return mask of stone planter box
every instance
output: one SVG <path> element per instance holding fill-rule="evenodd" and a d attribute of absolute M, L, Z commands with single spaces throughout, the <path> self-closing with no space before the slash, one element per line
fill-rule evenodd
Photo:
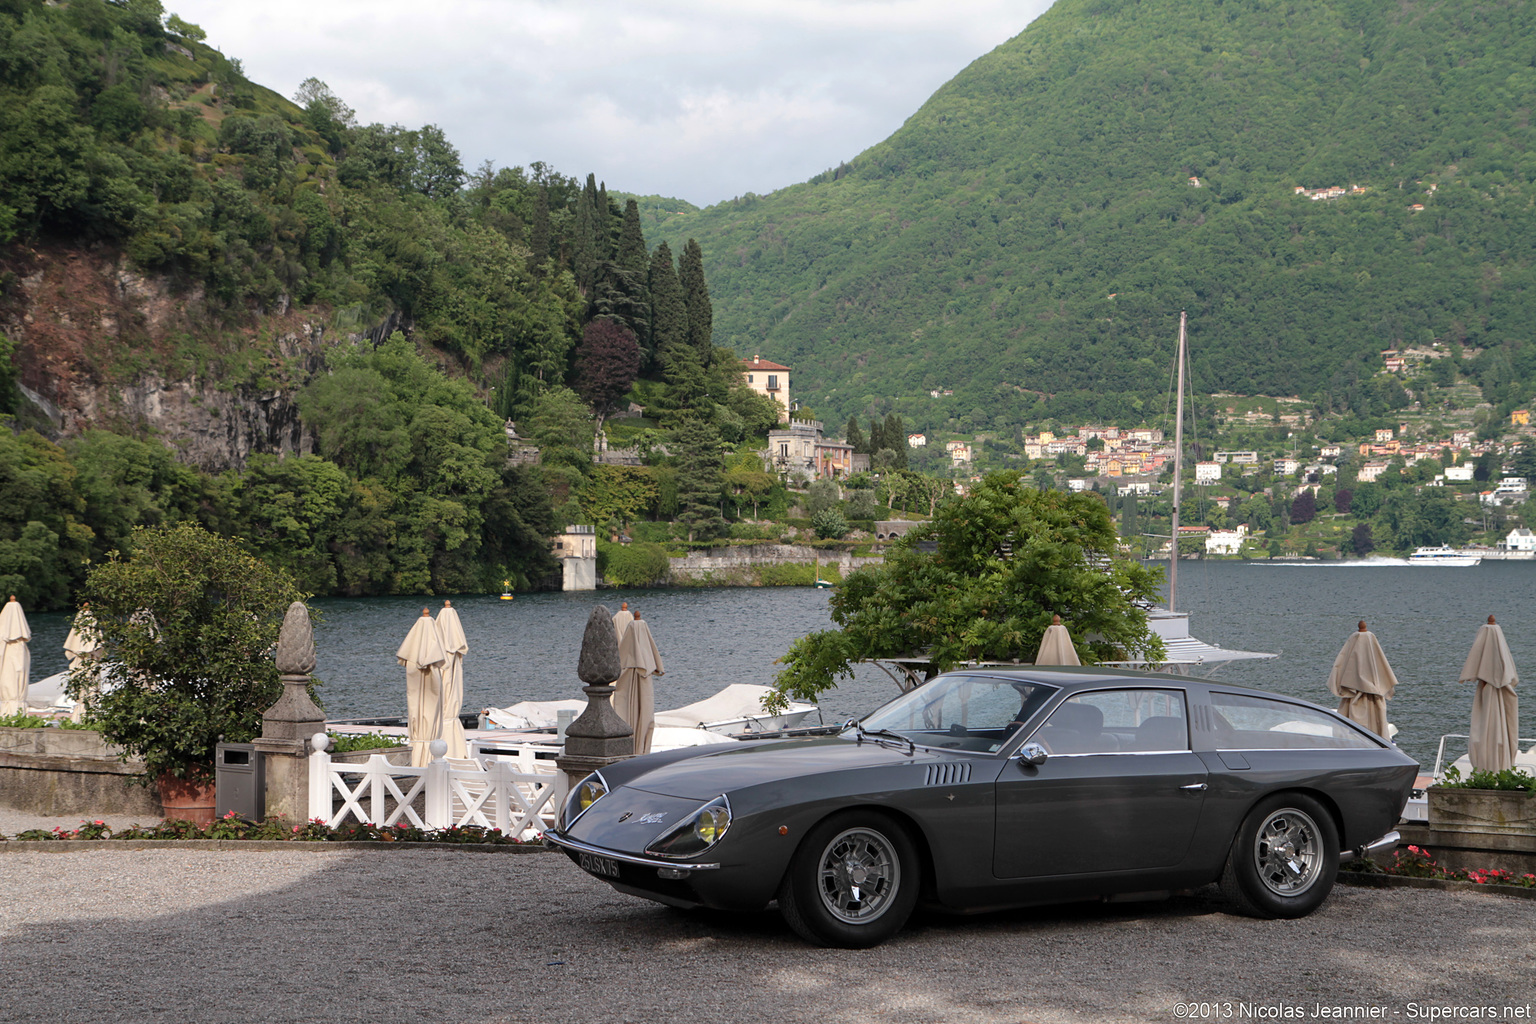
<path fill-rule="evenodd" d="M 384 756 L 391 765 L 410 766 L 410 746 L 393 746 L 388 747 L 365 749 L 330 755 L 333 763 L 362 764 L 366 763 L 371 756 L 376 754 Z"/>
<path fill-rule="evenodd" d="M 1427 790 L 1430 828 L 1439 830 L 1504 835 L 1536 835 L 1536 794 L 1528 791 L 1464 789 L 1433 786 Z"/>

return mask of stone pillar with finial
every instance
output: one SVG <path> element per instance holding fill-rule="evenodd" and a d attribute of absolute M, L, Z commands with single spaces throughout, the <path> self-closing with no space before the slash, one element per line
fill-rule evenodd
<path fill-rule="evenodd" d="M 567 727 L 564 751 L 555 764 L 565 772 L 573 789 L 590 773 L 633 754 L 633 731 L 612 706 L 611 699 L 620 670 L 617 636 L 609 608 L 600 604 L 593 608 L 585 629 L 577 670 L 588 699 L 588 707 Z"/>
<path fill-rule="evenodd" d="M 294 601 L 288 609 L 281 628 L 275 659 L 283 686 L 282 696 L 264 713 L 262 735 L 254 741 L 255 750 L 265 759 L 265 816 L 284 816 L 295 822 L 307 821 L 309 808 L 309 746 L 311 737 L 326 730 L 324 713 L 308 694 L 316 659 L 312 626 L 307 608 L 302 602 Z"/>

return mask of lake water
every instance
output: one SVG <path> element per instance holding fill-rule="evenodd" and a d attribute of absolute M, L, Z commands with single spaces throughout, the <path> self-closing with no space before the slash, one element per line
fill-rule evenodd
<path fill-rule="evenodd" d="M 1191 633 L 1221 647 L 1278 653 L 1277 660 L 1232 663 L 1216 671 L 1216 677 L 1335 706 L 1325 684 L 1335 655 L 1361 617 L 1376 632 L 1400 682 L 1388 709 L 1403 750 L 1430 763 L 1440 734 L 1467 731 L 1473 687 L 1456 680 L 1478 627 L 1491 612 L 1500 620 L 1518 666 L 1536 669 L 1536 563 L 1496 562 L 1461 569 L 1376 563 L 1181 562 L 1178 607 L 1191 613 Z M 795 638 L 828 626 L 828 592 L 805 588 L 717 588 L 519 595 L 512 603 L 485 596 L 455 598 L 471 648 L 465 662 L 466 709 L 582 696 L 574 668 L 587 615 L 597 601 L 615 609 L 626 599 L 648 620 L 668 670 L 655 684 L 658 710 L 698 701 L 732 682 L 771 684 L 780 658 Z M 404 674 L 392 655 L 423 607 L 441 608 L 441 598 L 317 599 L 317 673 L 328 714 L 338 718 L 404 713 Z M 861 715 L 896 694 L 895 686 L 880 670 L 865 666 L 820 701 L 826 722 Z M 65 668 L 61 645 L 69 624 L 64 614 L 31 615 L 34 679 Z M 1529 689 L 1522 704 L 1520 736 L 1536 736 L 1536 689 Z"/>

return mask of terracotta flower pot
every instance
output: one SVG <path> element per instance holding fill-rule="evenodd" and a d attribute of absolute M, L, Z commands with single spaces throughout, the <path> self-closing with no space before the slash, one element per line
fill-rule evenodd
<path fill-rule="evenodd" d="M 179 778 L 164 773 L 157 780 L 164 816 L 168 819 L 188 820 L 206 828 L 213 823 L 215 814 L 215 787 L 213 783 Z"/>

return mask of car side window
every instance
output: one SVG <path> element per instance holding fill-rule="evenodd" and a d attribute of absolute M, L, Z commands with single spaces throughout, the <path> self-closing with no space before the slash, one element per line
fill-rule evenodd
<path fill-rule="evenodd" d="M 1210 695 L 1216 748 L 1229 750 L 1348 748 L 1376 749 L 1379 743 L 1324 712 L 1302 706 L 1255 696 L 1212 691 Z"/>
<path fill-rule="evenodd" d="M 1154 689 L 1133 689 L 1089 692 L 1072 696 L 1059 706 L 1033 738 L 1053 754 L 1139 753 L 1189 750 L 1189 738 L 1185 697 L 1181 691 Z"/>

